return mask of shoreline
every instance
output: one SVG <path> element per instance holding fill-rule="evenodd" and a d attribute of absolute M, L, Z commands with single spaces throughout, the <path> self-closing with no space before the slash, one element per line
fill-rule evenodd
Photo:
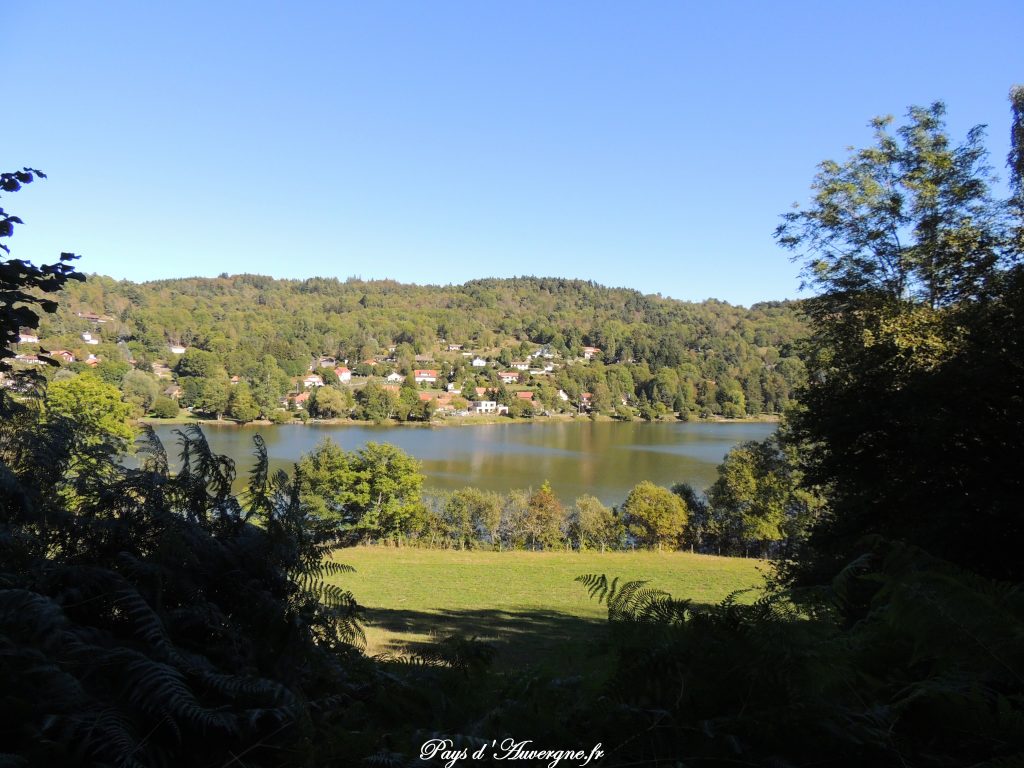
<path fill-rule="evenodd" d="M 459 428 L 500 424 L 529 425 L 533 424 L 594 422 L 611 423 L 663 423 L 726 424 L 781 423 L 781 416 L 773 414 L 733 419 L 720 418 L 692 419 L 684 422 L 674 418 L 665 418 L 647 422 L 639 417 L 626 422 L 607 416 L 593 417 L 564 414 L 562 415 L 511 419 L 503 416 L 484 416 L 454 417 L 442 420 L 432 420 L 428 422 L 408 422 L 390 421 L 382 423 L 341 418 L 337 419 L 309 419 L 305 421 L 297 419 L 281 424 L 266 420 L 256 420 L 242 424 L 230 419 L 212 419 L 188 417 L 177 417 L 166 419 L 151 417 L 143 417 L 135 420 L 135 424 L 144 424 L 149 426 L 198 424 L 202 426 L 241 428 L 276 426 L 324 426 L 410 428 Z"/>

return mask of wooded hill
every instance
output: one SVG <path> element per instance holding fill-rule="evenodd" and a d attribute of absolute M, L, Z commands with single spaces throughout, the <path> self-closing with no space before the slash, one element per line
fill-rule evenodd
<path fill-rule="evenodd" d="M 608 404 L 652 405 L 666 411 L 735 416 L 781 411 L 804 371 L 793 347 L 806 333 L 795 302 L 767 302 L 746 309 L 715 300 L 693 303 L 577 280 L 532 277 L 475 280 L 459 286 L 417 286 L 388 281 L 318 278 L 296 281 L 247 274 L 134 283 L 98 276 L 67 286 L 59 297 L 59 312 L 45 319 L 39 333 L 44 348 L 73 350 L 80 361 L 88 353 L 107 358 L 132 359 L 144 369 L 153 362 L 175 360 L 170 344 L 212 352 L 228 375 L 251 379 L 269 355 L 288 377 L 303 374 L 318 356 L 331 356 L 355 369 L 360 362 L 377 358 L 403 374 L 431 359 L 450 380 L 473 372 L 463 351 L 507 364 L 545 346 L 560 364 L 547 380 L 570 391 L 608 388 Z M 601 349 L 594 359 L 581 365 L 584 345 Z M 99 345 L 83 344 L 83 332 L 101 340 Z"/>

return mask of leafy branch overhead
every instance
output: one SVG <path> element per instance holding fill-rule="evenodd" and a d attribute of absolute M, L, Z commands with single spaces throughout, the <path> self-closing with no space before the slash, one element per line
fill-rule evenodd
<path fill-rule="evenodd" d="M 4 332 L 0 342 L 0 371 L 11 370 L 7 359 L 14 357 L 12 346 L 18 342 L 21 330 L 38 328 L 40 317 L 33 308 L 37 307 L 47 313 L 56 312 L 57 301 L 41 297 L 40 293 L 54 293 L 62 289 L 69 280 L 85 281 L 85 277 L 74 270 L 70 263 L 78 257 L 70 253 L 62 253 L 57 263 L 38 267 L 29 262 L 18 259 L 6 259 L 0 262 L 0 328 Z M 36 178 L 46 178 L 45 174 L 35 169 L 25 168 L 20 171 L 0 173 L 0 189 L 5 193 L 16 192 Z M 15 225 L 24 224 L 20 218 L 0 207 L 0 247 L 8 257 L 11 249 L 2 239 L 13 237 Z"/>

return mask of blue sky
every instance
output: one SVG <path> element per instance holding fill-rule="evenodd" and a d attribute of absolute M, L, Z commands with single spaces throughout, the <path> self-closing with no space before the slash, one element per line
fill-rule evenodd
<path fill-rule="evenodd" d="M 27 221 L 11 242 L 14 255 L 41 263 L 66 249 L 82 254 L 81 269 L 136 280 L 247 271 L 282 277 L 356 276 L 424 283 L 459 283 L 477 277 L 531 274 L 580 278 L 693 300 L 714 297 L 741 304 L 798 295 L 797 268 L 770 237 L 781 213 L 806 198 L 816 163 L 870 142 L 869 118 L 942 99 L 955 137 L 975 123 L 986 123 L 993 164 L 1001 174 L 1008 147 L 1009 87 L 1024 80 L 1024 2 L 691 3 L 627 2 L 250 2 L 100 3 L 4 0 L 4 119 L 0 125 L 0 168 L 39 167 L 50 177 L 2 203 Z"/>

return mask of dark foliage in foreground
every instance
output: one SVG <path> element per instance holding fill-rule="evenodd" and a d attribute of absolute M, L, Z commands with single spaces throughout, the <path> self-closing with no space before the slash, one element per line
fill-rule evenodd
<path fill-rule="evenodd" d="M 244 765 L 301 765 L 353 738 L 360 720 L 354 713 L 369 673 L 352 644 L 361 638 L 357 604 L 349 593 L 323 583 L 322 578 L 344 569 L 330 560 L 331 540 L 309 525 L 288 478 L 268 478 L 265 452 L 259 443 L 245 507 L 230 492 L 235 470 L 229 460 L 212 454 L 198 428 L 179 435 L 183 471 L 171 477 L 162 447 L 151 435 L 142 448 L 139 470 L 107 464 L 98 477 L 66 477 L 50 463 L 24 465 L 5 452 L 0 500 L 0 672 L 4 693 L 0 700 L 0 742 L 10 764 L 220 765 L 244 754 Z M 72 428 L 36 424 L 32 441 L 53 459 L 68 455 Z M 9 401 L 2 434 L 8 447 L 25 414 Z M 326 745 L 321 738 L 341 716 L 348 726 Z"/>
<path fill-rule="evenodd" d="M 637 582 L 619 584 L 602 576 L 580 577 L 592 594 L 607 603 L 616 665 L 593 729 L 613 745 L 608 764 L 677 765 L 750 765 L 911 766 L 1020 765 L 1024 760 L 1024 592 L 1018 588 L 988 580 L 931 557 L 914 547 L 875 540 L 869 552 L 843 570 L 827 591 L 814 596 L 815 615 L 802 614 L 788 595 L 771 594 L 745 606 L 730 598 L 720 606 L 698 607 Z M 850 607 L 868 604 L 867 612 L 851 623 Z"/>

